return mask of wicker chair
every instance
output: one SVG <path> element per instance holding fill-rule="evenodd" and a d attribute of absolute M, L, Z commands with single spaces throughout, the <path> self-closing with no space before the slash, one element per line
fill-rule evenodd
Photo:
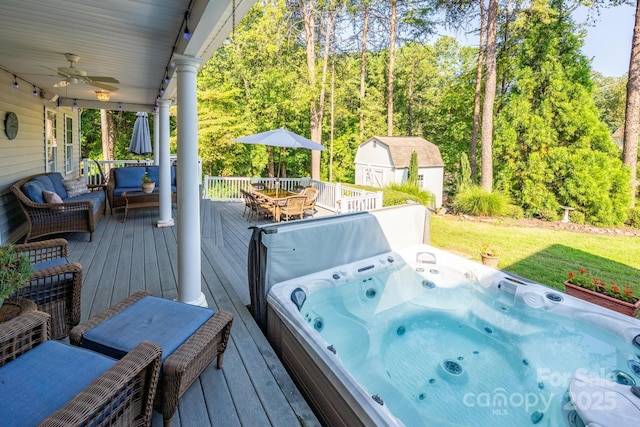
<path fill-rule="evenodd" d="M 286 198 L 286 202 L 281 206 L 279 206 L 279 214 L 280 220 L 284 219 L 288 221 L 292 218 L 297 217 L 303 219 L 304 207 L 307 197 L 303 195 L 299 196 L 291 196 Z"/>
<path fill-rule="evenodd" d="M 69 335 L 71 344 L 97 350 L 116 358 L 121 354 L 122 350 L 138 339 L 144 339 L 156 342 L 163 347 L 163 360 L 161 368 L 161 376 L 153 408 L 162 414 L 165 427 L 169 427 L 178 405 L 179 400 L 192 384 L 217 356 L 217 369 L 222 367 L 223 358 L 230 335 L 233 315 L 225 310 L 218 310 L 211 316 L 210 311 L 203 308 L 151 296 L 150 292 L 142 291 L 132 295 L 108 309 L 75 327 Z M 120 339 L 107 331 L 114 330 L 122 330 L 128 328 L 135 331 L 126 334 L 131 341 L 125 342 L 126 338 Z M 185 334 L 186 326 L 193 327 L 195 322 L 201 325 L 191 334 Z M 174 347 L 176 340 L 187 339 L 172 352 L 165 349 Z M 204 319 L 203 315 L 208 319 L 201 323 L 195 319 Z"/>
<path fill-rule="evenodd" d="M 311 217 L 313 217 L 315 212 L 315 204 L 318 194 L 318 190 L 314 188 L 308 188 L 302 193 L 307 197 L 303 209 L 304 213 L 310 212 Z"/>
<path fill-rule="evenodd" d="M 35 302 L 40 310 L 50 314 L 52 319 L 52 339 L 60 339 L 68 336 L 70 330 L 80 322 L 81 308 L 82 267 L 79 263 L 68 261 L 68 242 L 61 238 L 36 242 L 14 245 L 15 249 L 28 255 L 34 268 L 30 281 L 22 288 L 16 292 L 13 296 L 26 298 Z"/>
<path fill-rule="evenodd" d="M 102 425 L 107 426 L 151 426 L 152 407 L 158 383 L 162 348 L 150 342 L 143 342 L 115 364 L 104 356 L 57 341 L 49 341 L 50 315 L 39 311 L 33 311 L 4 322 L 0 328 L 0 380 L 3 386 L 0 390 L 0 417 L 6 422 L 23 425 L 56 426 Z M 64 362 L 69 357 L 67 367 L 55 365 L 48 374 L 32 365 L 50 360 L 54 363 Z M 100 374 L 100 369 L 94 361 L 111 366 Z M 50 413 L 46 412 L 48 406 L 55 406 L 59 401 L 62 406 Z M 93 380 L 85 374 L 80 372 L 92 371 L 98 377 Z M 61 389 L 56 387 L 58 381 L 67 385 Z M 85 362 L 82 368 L 77 366 L 81 357 Z M 81 390 L 77 394 L 71 387 Z M 29 406 L 29 399 L 36 403 Z M 23 407 L 16 411 L 15 407 Z"/>

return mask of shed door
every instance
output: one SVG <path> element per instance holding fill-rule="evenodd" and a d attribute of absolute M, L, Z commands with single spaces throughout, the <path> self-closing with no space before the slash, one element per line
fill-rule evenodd
<path fill-rule="evenodd" d="M 365 167 L 364 174 L 364 185 L 367 185 L 380 188 L 383 187 L 383 182 L 384 172 L 382 169 L 378 169 L 369 167 Z"/>

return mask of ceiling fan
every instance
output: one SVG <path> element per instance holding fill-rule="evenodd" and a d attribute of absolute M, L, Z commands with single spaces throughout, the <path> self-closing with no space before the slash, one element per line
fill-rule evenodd
<path fill-rule="evenodd" d="M 81 82 L 108 91 L 117 91 L 119 88 L 105 83 L 119 84 L 118 80 L 112 77 L 102 76 L 89 76 L 86 71 L 85 71 L 75 67 L 80 58 L 78 55 L 67 53 L 65 55 L 70 64 L 70 67 L 60 67 L 56 70 L 57 74 L 62 80 L 55 84 L 54 87 L 64 87 L 70 84 L 76 84 Z"/>

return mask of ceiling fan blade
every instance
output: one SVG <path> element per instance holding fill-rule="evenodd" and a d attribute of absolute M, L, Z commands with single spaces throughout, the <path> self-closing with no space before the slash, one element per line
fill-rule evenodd
<path fill-rule="evenodd" d="M 111 91 L 116 91 L 120 89 L 117 87 L 101 83 L 97 82 L 87 81 L 89 82 L 85 82 L 89 85 L 100 88 L 104 90 Z"/>
<path fill-rule="evenodd" d="M 86 76 L 90 81 L 95 82 L 112 83 L 117 84 L 121 83 L 118 80 L 112 77 L 104 76 Z"/>

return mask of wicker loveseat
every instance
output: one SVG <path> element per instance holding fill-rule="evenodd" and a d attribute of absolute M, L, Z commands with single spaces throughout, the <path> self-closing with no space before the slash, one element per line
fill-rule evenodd
<path fill-rule="evenodd" d="M 58 172 L 34 175 L 23 179 L 13 184 L 10 188 L 17 199 L 27 219 L 27 232 L 24 241 L 47 235 L 69 232 L 89 232 L 91 242 L 97 222 L 106 210 L 106 197 L 102 186 L 87 186 L 88 192 L 73 197 L 69 197 L 62 175 Z M 45 192 L 58 194 L 63 203 L 45 203 Z"/>
<path fill-rule="evenodd" d="M 49 339 L 50 315 L 34 310 L 3 323 L 0 333 L 0 419 L 3 426 L 113 426 L 151 426 L 152 406 L 158 384 L 161 354 L 161 347 L 146 340 L 118 361 L 94 352 Z"/>
<path fill-rule="evenodd" d="M 159 189 L 159 166 L 130 166 L 119 168 L 112 168 L 109 172 L 109 176 L 106 188 L 111 214 L 115 208 L 125 207 L 126 201 L 122 194 L 126 192 L 141 191 L 141 184 L 142 178 L 146 172 L 151 180 L 156 183 L 154 193 L 158 193 Z M 176 173 L 175 166 L 171 166 L 171 171 L 170 180 L 172 192 L 172 201 L 176 203 Z"/>

